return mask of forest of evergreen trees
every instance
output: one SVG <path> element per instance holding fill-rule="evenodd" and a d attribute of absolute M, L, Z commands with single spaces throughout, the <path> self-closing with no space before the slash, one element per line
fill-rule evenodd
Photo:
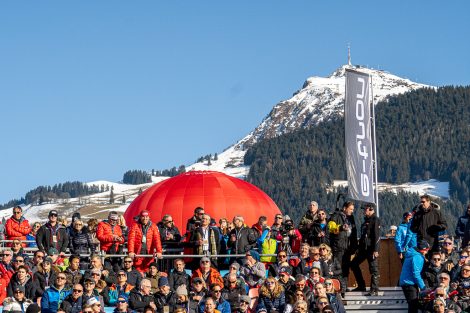
<path fill-rule="evenodd" d="M 376 124 L 379 182 L 400 183 L 432 178 L 450 182 L 450 198 L 445 201 L 438 201 L 447 217 L 452 231 L 457 217 L 462 214 L 465 203 L 469 200 L 470 166 L 470 123 L 470 87 L 444 87 L 436 89 L 422 89 L 390 98 L 376 106 Z M 250 166 L 248 181 L 258 186 L 274 199 L 280 208 L 296 219 L 304 212 L 309 201 L 316 199 L 321 207 L 334 208 L 338 191 L 330 187 L 333 179 L 346 179 L 344 148 L 344 118 L 338 117 L 308 129 L 304 129 L 272 139 L 259 142 L 248 150 L 245 156 L 245 164 Z M 404 211 L 413 207 L 418 201 L 418 195 L 406 193 L 382 193 L 379 198 L 380 205 L 385 228 L 392 224 L 398 224 Z"/>
<path fill-rule="evenodd" d="M 151 177 L 151 175 L 145 171 L 139 170 L 130 170 L 126 172 L 125 172 L 123 176 L 123 183 L 126 184 L 138 185 L 139 184 L 149 183 L 152 182 Z"/>
<path fill-rule="evenodd" d="M 81 182 L 76 181 L 72 182 L 59 183 L 53 186 L 39 186 L 27 192 L 23 200 L 18 204 L 22 203 L 27 204 L 40 204 L 53 201 L 57 199 L 63 199 L 74 198 L 93 194 L 101 192 L 100 187 L 96 185 L 90 186 Z"/>
<path fill-rule="evenodd" d="M 174 167 L 173 167 L 170 169 L 160 170 L 156 170 L 152 169 L 152 176 L 172 177 L 173 177 L 185 172 L 186 170 L 185 166 L 184 165 L 180 165 L 178 168 Z"/>

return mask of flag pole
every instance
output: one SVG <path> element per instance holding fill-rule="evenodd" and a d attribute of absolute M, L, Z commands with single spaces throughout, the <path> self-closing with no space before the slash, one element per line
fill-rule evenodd
<path fill-rule="evenodd" d="M 377 163 L 376 141 L 375 120 L 375 108 L 374 104 L 373 85 L 373 80 L 372 75 L 370 75 L 371 101 L 370 100 L 371 108 L 371 126 L 372 124 L 371 130 L 372 134 L 371 134 L 373 146 L 373 156 L 374 172 L 375 190 L 376 212 L 377 217 L 379 217 L 380 216 L 379 211 L 379 199 L 378 192 L 379 194 L 378 185 Z"/>

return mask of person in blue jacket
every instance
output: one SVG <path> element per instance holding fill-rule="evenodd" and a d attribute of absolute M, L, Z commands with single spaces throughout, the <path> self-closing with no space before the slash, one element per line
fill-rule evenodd
<path fill-rule="evenodd" d="M 45 291 L 41 299 L 41 313 L 56 313 L 58 310 L 61 304 L 67 296 L 71 294 L 71 290 L 66 288 L 66 277 L 65 273 L 58 273 L 56 277 L 55 284 L 53 285 Z"/>
<path fill-rule="evenodd" d="M 416 247 L 417 243 L 417 238 L 416 233 L 413 233 L 410 229 L 411 222 L 413 214 L 409 212 L 405 212 L 403 215 L 403 219 L 402 223 L 398 226 L 395 238 L 394 238 L 396 250 L 400 258 L 402 263 L 403 263 L 406 251 L 413 247 Z"/>
<path fill-rule="evenodd" d="M 399 284 L 402 288 L 404 294 L 408 304 L 408 312 L 413 313 L 418 312 L 419 306 L 418 295 L 419 297 L 419 292 L 425 289 L 425 284 L 421 276 L 421 272 L 425 262 L 425 256 L 431 248 L 429 243 L 425 240 L 421 240 L 418 244 L 416 248 L 412 248 L 407 251 L 405 255 L 405 259 L 400 276 Z"/>

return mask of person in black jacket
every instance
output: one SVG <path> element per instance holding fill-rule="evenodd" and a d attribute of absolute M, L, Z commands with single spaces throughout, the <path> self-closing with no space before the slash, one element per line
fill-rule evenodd
<path fill-rule="evenodd" d="M 7 287 L 7 297 L 14 297 L 14 290 L 19 286 L 23 286 L 25 289 L 25 296 L 27 299 L 34 300 L 36 299 L 36 285 L 33 281 L 29 274 L 27 269 L 24 265 L 20 265 L 17 270 L 17 271 L 12 277 Z"/>
<path fill-rule="evenodd" d="M 417 238 L 418 242 L 424 239 L 432 246 L 431 251 L 439 251 L 439 233 L 447 229 L 447 224 L 446 220 L 442 217 L 440 209 L 438 205 L 432 202 L 428 195 L 424 195 L 419 198 L 421 199 L 420 204 L 417 208 L 417 211 L 414 215 L 410 228 L 411 231 L 417 234 Z"/>
<path fill-rule="evenodd" d="M 170 273 L 168 279 L 169 279 L 169 283 L 171 290 L 176 291 L 176 289 L 180 286 L 184 284 L 189 293 L 190 283 L 190 278 L 189 274 L 186 273 L 185 268 L 185 263 L 183 259 L 175 259 L 174 262 L 174 267 L 172 271 Z"/>
<path fill-rule="evenodd" d="M 354 202 L 347 201 L 343 205 L 342 209 L 336 211 L 331 215 L 328 223 L 329 239 L 334 258 L 341 262 L 342 270 L 341 288 L 344 292 L 346 289 L 349 273 L 351 256 L 355 254 L 358 245 L 357 236 L 357 230 L 355 220 L 353 215 L 354 211 Z"/>
<path fill-rule="evenodd" d="M 69 243 L 69 238 L 67 234 L 66 229 L 63 225 L 57 222 L 58 214 L 56 210 L 50 210 L 48 217 L 49 221 L 44 225 L 40 228 L 36 236 L 36 241 L 39 250 L 46 252 L 51 248 L 57 249 L 61 255 L 65 253 Z"/>
<path fill-rule="evenodd" d="M 129 307 L 137 312 L 144 312 L 144 310 L 147 305 L 151 306 L 156 311 L 156 307 L 154 297 L 150 294 L 151 288 L 151 282 L 147 279 L 142 279 L 140 286 L 140 288 L 135 288 L 131 290 L 129 297 Z"/>
<path fill-rule="evenodd" d="M 466 247 L 468 244 L 470 240 L 470 204 L 467 204 L 467 209 L 464 215 L 459 217 L 456 229 L 456 236 L 462 239 L 462 247 Z"/>
<path fill-rule="evenodd" d="M 177 301 L 177 297 L 176 292 L 172 291 L 169 285 L 167 277 L 161 277 L 158 284 L 159 290 L 154 296 L 155 300 L 155 304 L 157 308 L 156 311 L 158 313 L 162 313 L 166 312 L 164 307 L 168 307 L 168 312 L 173 312 Z"/>
<path fill-rule="evenodd" d="M 380 220 L 375 213 L 375 208 L 373 204 L 367 204 L 363 207 L 364 211 L 364 221 L 361 226 L 361 236 L 359 240 L 359 249 L 351 263 L 351 269 L 355 276 L 358 287 L 353 291 L 365 291 L 366 289 L 365 282 L 359 265 L 367 259 L 371 276 L 371 280 L 370 295 L 378 295 L 379 287 L 379 275 L 378 262 L 380 243 L 380 229 L 381 225 Z"/>
<path fill-rule="evenodd" d="M 60 305 L 63 310 L 68 313 L 78 313 L 82 312 L 83 300 L 83 293 L 84 287 L 80 284 L 74 284 L 73 287 L 72 293 L 65 298 L 61 305 Z"/>
<path fill-rule="evenodd" d="M 235 216 L 233 219 L 233 223 L 235 227 L 230 233 L 229 239 L 227 245 L 232 250 L 232 254 L 244 254 L 249 251 L 255 248 L 256 246 L 257 237 L 255 232 L 244 224 L 244 218 L 241 216 Z"/>

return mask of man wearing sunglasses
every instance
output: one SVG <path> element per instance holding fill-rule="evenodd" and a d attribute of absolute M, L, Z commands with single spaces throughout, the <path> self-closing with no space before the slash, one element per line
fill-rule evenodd
<path fill-rule="evenodd" d="M 380 236 L 381 222 L 375 213 L 375 206 L 372 204 L 367 204 L 363 207 L 364 217 L 364 221 L 361 226 L 361 235 L 359 241 L 359 248 L 354 258 L 351 263 L 351 269 L 355 276 L 358 287 L 354 291 L 365 291 L 366 287 L 362 272 L 359 265 L 366 260 L 368 261 L 370 274 L 371 276 L 370 295 L 378 296 L 379 287 L 379 274 L 378 261 L 380 246 Z"/>
<path fill-rule="evenodd" d="M 31 232 L 31 228 L 29 222 L 24 218 L 22 208 L 19 206 L 15 206 L 13 209 L 13 215 L 6 221 L 5 226 L 5 232 L 7 240 L 14 240 L 16 239 L 21 241 L 25 241 L 27 235 Z"/>
<path fill-rule="evenodd" d="M 177 247 L 181 240 L 181 235 L 179 229 L 175 225 L 172 216 L 169 214 L 165 214 L 162 219 L 157 225 L 159 229 L 163 248 L 173 248 Z"/>
<path fill-rule="evenodd" d="M 46 289 L 41 299 L 41 313 L 56 313 L 65 298 L 73 292 L 69 289 L 65 289 L 66 283 L 66 275 L 63 273 L 58 273 L 56 277 L 55 282 L 50 288 Z"/>
<path fill-rule="evenodd" d="M 69 242 L 69 238 L 67 234 L 66 229 L 62 224 L 58 223 L 58 212 L 55 210 L 51 210 L 48 215 L 48 222 L 40 228 L 37 234 L 36 238 L 36 242 L 40 251 L 48 252 L 52 247 L 58 250 L 61 255 L 65 254 Z"/>
<path fill-rule="evenodd" d="M 130 313 L 133 311 L 129 309 L 128 298 L 129 297 L 125 294 L 120 294 L 117 300 L 116 305 L 116 309 L 112 312 L 115 313 Z"/>
<path fill-rule="evenodd" d="M 223 279 L 220 274 L 217 270 L 211 267 L 211 262 L 209 258 L 207 257 L 203 257 L 200 261 L 200 267 L 194 271 L 193 270 L 191 280 L 193 281 L 196 277 L 200 278 L 205 282 L 207 286 L 209 286 L 215 283 L 216 284 L 223 288 L 224 284 Z"/>
<path fill-rule="evenodd" d="M 62 302 L 61 307 L 62 308 L 67 312 L 72 313 L 78 313 L 82 312 L 82 307 L 84 303 L 83 300 L 83 293 L 84 289 L 82 285 L 80 284 L 76 284 L 74 285 L 73 286 L 72 293 L 66 297 L 64 301 Z"/>
<path fill-rule="evenodd" d="M 10 280 L 15 272 L 15 271 L 12 265 L 13 253 L 11 250 L 3 250 L 0 255 L 1 255 L 0 269 L 1 277 L 5 279 L 6 284 L 8 284 Z"/>
<path fill-rule="evenodd" d="M 442 216 L 439 206 L 436 203 L 432 202 L 428 195 L 424 195 L 420 197 L 420 203 L 411 223 L 410 230 L 417 234 L 417 241 L 425 240 L 431 245 L 431 251 L 439 251 L 439 239 L 438 241 L 439 234 L 447 229 L 447 222 Z"/>
<path fill-rule="evenodd" d="M 25 293 L 25 288 L 19 285 L 15 287 L 13 297 L 6 298 L 3 302 L 3 308 L 2 312 L 26 312 L 27 308 L 32 304 L 31 300 L 26 298 Z"/>

